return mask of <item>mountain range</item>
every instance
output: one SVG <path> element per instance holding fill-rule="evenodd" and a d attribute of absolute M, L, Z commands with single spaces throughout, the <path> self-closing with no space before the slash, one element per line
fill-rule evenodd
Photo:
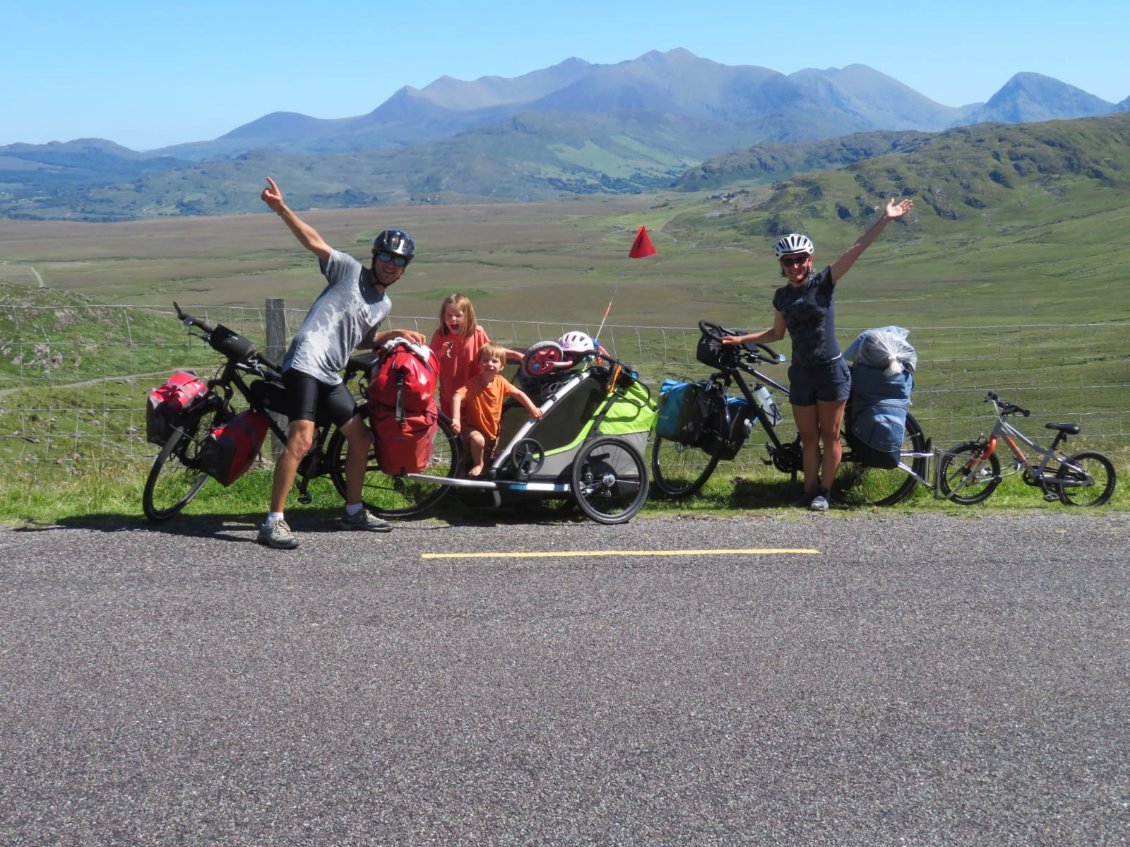
<path fill-rule="evenodd" d="M 716 158 L 755 146 L 828 144 L 831 139 L 875 133 L 923 134 L 984 122 L 1021 123 L 1100 116 L 1130 110 L 1130 97 L 1115 105 L 1057 80 L 1032 73 L 1018 73 L 986 102 L 956 107 L 942 106 L 893 79 L 863 65 L 783 74 L 757 66 L 727 66 L 676 49 L 610 65 L 595 65 L 576 58 L 514 78 L 487 77 L 468 82 L 442 77 L 421 90 L 405 86 L 367 115 L 329 120 L 283 112 L 268 114 L 215 139 L 139 153 L 99 139 L 0 147 L 0 216 L 14 218 L 126 219 L 160 215 L 234 213 L 255 210 L 264 174 L 276 175 L 297 207 L 343 207 L 398 202 L 445 202 L 475 198 L 533 200 L 573 193 L 636 192 L 697 180 Z"/>

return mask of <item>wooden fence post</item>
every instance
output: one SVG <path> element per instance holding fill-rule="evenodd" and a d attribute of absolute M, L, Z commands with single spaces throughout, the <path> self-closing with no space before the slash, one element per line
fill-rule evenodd
<path fill-rule="evenodd" d="M 287 344 L 287 333 L 285 313 L 285 300 L 281 298 L 267 298 L 265 302 L 266 346 L 266 354 L 269 359 L 277 364 L 282 360 Z M 272 454 L 275 461 L 279 459 L 285 446 L 277 437 L 272 436 Z M 285 425 L 286 421 L 281 416 L 275 415 L 278 420 Z"/>

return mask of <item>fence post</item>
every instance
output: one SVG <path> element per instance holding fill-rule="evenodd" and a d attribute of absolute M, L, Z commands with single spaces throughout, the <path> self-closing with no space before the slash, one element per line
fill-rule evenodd
<path fill-rule="evenodd" d="M 266 346 L 266 354 L 269 359 L 276 363 L 280 362 L 285 352 L 287 341 L 287 332 L 285 314 L 285 300 L 281 298 L 267 298 L 265 302 Z M 285 446 L 278 438 L 272 435 L 272 454 L 275 461 L 279 459 Z M 275 415 L 278 420 L 285 425 L 285 420 L 281 416 Z"/>

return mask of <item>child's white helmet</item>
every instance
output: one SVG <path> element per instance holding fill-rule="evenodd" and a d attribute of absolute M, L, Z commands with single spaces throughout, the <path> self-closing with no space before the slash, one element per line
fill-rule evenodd
<path fill-rule="evenodd" d="M 585 333 L 578 331 L 565 332 L 557 342 L 566 354 L 581 355 L 594 351 L 595 347 L 592 339 Z"/>

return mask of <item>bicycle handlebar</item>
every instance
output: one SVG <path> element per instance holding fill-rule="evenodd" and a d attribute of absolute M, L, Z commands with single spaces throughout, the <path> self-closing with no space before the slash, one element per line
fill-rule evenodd
<path fill-rule="evenodd" d="M 1026 409 L 1014 404 L 1003 401 L 995 391 L 990 390 L 987 394 L 985 401 L 990 402 L 994 405 L 1000 415 L 1007 415 L 1017 413 L 1025 417 L 1030 416 L 1030 410 Z"/>
<path fill-rule="evenodd" d="M 753 365 L 762 362 L 774 364 L 784 364 L 787 360 L 784 355 L 778 353 L 766 344 L 754 342 L 749 342 L 733 346 L 747 355 Z M 725 336 L 743 335 L 745 332 L 725 328 L 720 325 L 704 320 L 699 320 L 700 332 L 719 341 Z M 759 351 L 763 351 L 767 355 L 762 355 Z"/>
<path fill-rule="evenodd" d="M 194 327 L 208 334 L 212 334 L 213 328 L 203 321 L 183 311 L 175 300 L 173 303 L 178 319 L 187 327 Z"/>
<path fill-rule="evenodd" d="M 204 333 L 203 338 L 212 348 L 233 362 L 241 365 L 261 376 L 280 380 L 280 370 L 278 366 L 259 353 L 253 342 L 219 323 L 213 327 L 206 322 L 182 310 L 178 303 L 173 302 L 178 319 L 187 327 L 197 329 Z"/>

